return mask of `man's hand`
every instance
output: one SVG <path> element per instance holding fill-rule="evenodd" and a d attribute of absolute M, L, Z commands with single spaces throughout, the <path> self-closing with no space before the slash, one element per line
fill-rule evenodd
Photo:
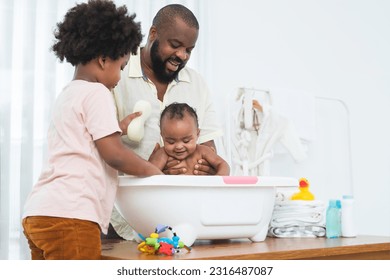
<path fill-rule="evenodd" d="M 218 172 L 204 159 L 200 159 L 199 161 L 198 159 L 198 165 L 197 163 L 194 167 L 194 175 L 214 175 Z"/>

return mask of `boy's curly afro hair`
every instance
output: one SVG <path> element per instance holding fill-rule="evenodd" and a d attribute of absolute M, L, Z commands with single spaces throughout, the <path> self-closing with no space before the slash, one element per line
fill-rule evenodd
<path fill-rule="evenodd" d="M 102 56 L 108 57 L 115 60 L 131 52 L 135 54 L 139 45 L 142 40 L 142 36 L 139 23 L 134 22 L 135 14 L 128 16 L 126 6 L 122 6 L 117 8 L 113 2 L 105 0 L 91 0 L 87 3 L 79 4 L 69 10 L 66 14 L 63 22 L 57 24 L 57 29 L 54 33 L 56 40 L 52 49 L 61 62 L 65 59 L 74 66 L 80 64 L 85 64 L 95 58 Z"/>

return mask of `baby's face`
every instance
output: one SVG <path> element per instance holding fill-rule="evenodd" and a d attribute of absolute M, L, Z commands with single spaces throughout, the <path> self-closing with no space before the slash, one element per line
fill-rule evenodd
<path fill-rule="evenodd" d="M 195 120 L 186 112 L 183 119 L 175 119 L 177 118 L 170 119 L 167 117 L 163 117 L 161 124 L 161 135 L 163 139 L 164 144 L 164 148 L 167 154 L 172 157 L 179 160 L 183 160 L 192 154 L 196 149 L 197 142 L 199 134 L 199 130 L 196 125 Z"/>

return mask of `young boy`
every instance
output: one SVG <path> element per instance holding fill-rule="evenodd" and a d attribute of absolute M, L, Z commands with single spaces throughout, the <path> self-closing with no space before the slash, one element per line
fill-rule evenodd
<path fill-rule="evenodd" d="M 160 120 L 160 127 L 161 135 L 163 140 L 164 146 L 151 155 L 149 161 L 155 165 L 162 171 L 170 157 L 181 162 L 186 171 L 184 174 L 190 175 L 194 175 L 194 167 L 197 163 L 199 159 L 204 159 L 217 171 L 216 175 L 229 175 L 230 169 L 228 164 L 209 147 L 204 145 L 198 145 L 197 142 L 199 136 L 198 119 L 195 110 L 186 103 L 172 103 L 163 110 Z"/>
<path fill-rule="evenodd" d="M 144 176 L 162 174 L 160 170 L 150 163 L 144 160 L 122 144 L 121 134 L 127 134 L 127 125 L 139 114 L 131 114 L 118 124 L 113 96 L 110 91 L 120 80 L 120 72 L 126 65 L 129 59 L 130 53 L 135 53 L 142 39 L 139 24 L 134 22 L 135 15 L 129 16 L 125 6 L 117 8 L 111 1 L 101 0 L 92 0 L 87 3 L 77 5 L 68 11 L 62 23 L 57 24 L 56 41 L 52 48 L 58 58 L 63 62 L 64 58 L 75 67 L 74 79 L 63 89 L 52 109 L 52 119 L 48 134 L 48 162 L 27 200 L 23 217 L 23 228 L 30 247 L 32 259 L 101 259 L 101 231 L 106 234 L 117 190 L 118 170 L 127 174 Z"/>

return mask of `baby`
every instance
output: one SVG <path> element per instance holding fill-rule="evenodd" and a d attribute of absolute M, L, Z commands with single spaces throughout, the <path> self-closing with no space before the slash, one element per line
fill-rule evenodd
<path fill-rule="evenodd" d="M 197 115 L 194 109 L 185 103 L 172 103 L 163 110 L 160 120 L 160 127 L 161 135 L 163 140 L 164 146 L 156 151 L 150 156 L 149 161 L 158 167 L 159 169 L 163 170 L 170 158 L 180 161 L 186 169 L 186 175 L 194 175 L 194 167 L 198 162 L 199 159 L 205 159 L 216 171 L 216 175 L 229 175 L 230 168 L 226 161 L 221 158 L 213 149 L 205 145 L 198 145 L 197 142 L 199 136 L 198 119 Z"/>

